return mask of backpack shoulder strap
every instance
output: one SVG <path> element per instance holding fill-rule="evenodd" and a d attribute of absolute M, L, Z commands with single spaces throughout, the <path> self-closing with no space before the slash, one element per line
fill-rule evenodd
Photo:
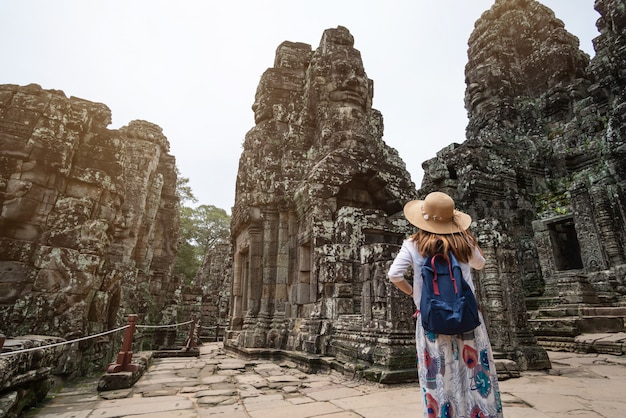
<path fill-rule="evenodd" d="M 453 272 L 453 266 L 459 267 L 456 259 L 450 251 L 447 258 L 443 253 L 438 253 L 428 257 L 425 261 L 425 265 L 428 265 L 428 269 L 433 272 L 433 278 L 432 282 L 433 292 L 436 295 L 440 295 L 438 280 L 438 271 L 437 260 L 440 259 L 445 260 L 439 265 L 439 269 L 447 268 L 449 275 L 454 287 L 455 294 L 459 293 L 457 285 L 455 276 Z M 424 274 L 423 277 L 425 279 Z"/>
<path fill-rule="evenodd" d="M 460 268 L 458 261 L 452 252 L 450 251 L 448 255 L 450 261 L 451 267 L 451 268 L 458 267 Z"/>
<path fill-rule="evenodd" d="M 454 278 L 455 277 L 462 281 L 463 284 L 469 286 L 468 282 L 466 281 L 461 267 L 460 264 L 452 252 L 450 252 L 450 258 L 452 271 L 455 272 Z"/>

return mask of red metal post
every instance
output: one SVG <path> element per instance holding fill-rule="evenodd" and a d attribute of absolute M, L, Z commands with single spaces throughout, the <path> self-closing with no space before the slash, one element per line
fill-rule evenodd
<path fill-rule="evenodd" d="M 132 356 L 132 346 L 134 334 L 136 326 L 137 316 L 136 314 L 130 314 L 128 317 L 128 326 L 125 331 L 122 347 L 122 349 L 118 354 L 116 363 L 111 363 L 107 368 L 107 373 L 128 372 L 133 372 L 137 370 L 139 366 L 136 364 L 131 364 Z"/>

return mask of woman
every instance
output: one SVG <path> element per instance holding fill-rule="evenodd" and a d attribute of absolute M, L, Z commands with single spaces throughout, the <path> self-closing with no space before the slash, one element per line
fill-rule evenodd
<path fill-rule="evenodd" d="M 419 312 L 416 312 L 416 344 L 419 382 L 422 390 L 425 417 L 503 417 L 496 369 L 484 319 L 479 311 L 480 325 L 472 331 L 456 335 L 435 334 L 424 330 Z M 423 200 L 415 200 L 405 204 L 404 213 L 408 221 L 419 229 L 416 234 L 405 240 L 388 273 L 389 280 L 403 292 L 412 297 L 418 308 L 421 297 L 422 285 L 421 269 L 426 258 L 437 253 L 447 254 L 450 250 L 459 261 L 464 279 L 475 293 L 471 275 L 471 268 L 482 269 L 486 262 L 475 238 L 468 230 L 472 217 L 455 209 L 453 199 L 445 193 L 432 192 Z M 415 272 L 412 285 L 407 282 L 405 275 L 410 266 Z"/>

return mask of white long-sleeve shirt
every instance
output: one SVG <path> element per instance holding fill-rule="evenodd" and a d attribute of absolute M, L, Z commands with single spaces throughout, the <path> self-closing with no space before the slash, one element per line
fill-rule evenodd
<path fill-rule="evenodd" d="M 422 285 L 423 281 L 421 275 L 421 269 L 425 261 L 425 257 L 420 254 L 413 240 L 410 238 L 404 240 L 403 244 L 399 252 L 395 258 L 388 272 L 388 277 L 391 282 L 399 282 L 405 279 L 404 275 L 411 265 L 414 271 L 413 284 L 413 300 L 418 307 L 421 299 Z M 478 270 L 483 268 L 486 262 L 484 258 L 477 247 L 475 247 L 473 254 L 468 263 L 459 263 L 464 278 L 474 293 L 475 295 L 475 289 L 471 275 L 471 267 Z"/>

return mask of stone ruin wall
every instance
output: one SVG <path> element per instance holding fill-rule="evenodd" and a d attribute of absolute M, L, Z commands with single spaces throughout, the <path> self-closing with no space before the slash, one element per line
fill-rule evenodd
<path fill-rule="evenodd" d="M 623 71 L 626 66 L 626 12 L 621 1 L 596 0 L 594 8 L 601 14 L 596 24 L 600 34 L 593 42 L 596 54 L 592 59 L 579 49 L 579 40 L 566 31 L 562 22 L 545 6 L 533 0 L 499 0 L 477 21 L 469 42 L 465 101 L 469 117 L 466 141 L 441 150 L 435 158 L 424 163 L 425 174 L 420 195 L 436 189 L 449 192 L 478 222 L 478 233 L 488 258 L 497 261 L 478 274 L 480 290 L 486 297 L 492 342 L 496 347 L 508 344 L 514 332 L 527 334 L 524 300 L 514 298 L 513 294 L 523 291 L 530 316 L 530 329 L 545 347 L 574 350 L 596 350 L 600 348 L 581 346 L 580 335 L 585 333 L 623 331 L 625 317 L 626 197 L 624 192 L 626 168 L 625 79 Z M 615 346 L 608 351 L 623 354 L 626 348 Z"/>
<path fill-rule="evenodd" d="M 210 340 L 221 340 L 229 321 L 229 306 L 231 290 L 232 272 L 232 265 L 231 246 L 227 244 L 220 244 L 207 254 L 194 280 L 193 291 L 188 293 L 195 295 L 202 295 L 199 305 L 196 309 L 196 314 L 200 320 L 200 338 Z"/>
<path fill-rule="evenodd" d="M 134 121 L 118 130 L 107 130 L 112 114 L 105 105 L 71 97 L 58 90 L 44 90 L 36 84 L 26 86 L 0 85 L 0 332 L 9 337 L 32 334 L 42 334 L 70 339 L 94 334 L 126 324 L 126 313 L 138 313 L 140 323 L 160 323 L 162 310 L 178 286 L 169 276 L 177 250 L 178 224 L 175 159 L 169 153 L 169 143 L 158 126 L 144 121 Z M 90 350 L 88 364 L 106 364 L 115 358 L 110 352 L 120 348 L 106 337 L 98 340 Z M 71 358 L 64 367 L 77 368 L 81 359 Z"/>
<path fill-rule="evenodd" d="M 243 353 L 250 353 L 259 348 L 286 350 L 316 355 L 333 356 L 347 367 L 359 370 L 370 378 L 381 381 L 396 381 L 414 378 L 414 323 L 412 302 L 389 284 L 385 274 L 403 239 L 414 231 L 401 214 L 404 203 L 418 196 L 403 162 L 396 151 L 383 143 L 383 116 L 372 107 L 373 81 L 367 78 L 359 52 L 354 47 L 354 39 L 345 27 L 324 31 L 319 47 L 314 52 L 308 44 L 285 42 L 277 48 L 274 66 L 263 74 L 257 90 L 253 107 L 256 125 L 247 133 L 240 161 L 231 229 L 233 244 L 233 277 L 230 305 L 230 322 L 224 346 Z M 489 322 L 508 337 L 496 347 L 524 368 L 549 368 L 546 352 L 536 344 L 523 317 L 498 322 L 496 311 L 489 311 L 495 317 Z M 501 260 L 489 253 L 494 261 L 489 274 L 507 283 L 482 295 L 483 303 L 523 300 L 522 287 L 498 269 Z"/>
<path fill-rule="evenodd" d="M 182 283 L 175 293 L 167 315 L 170 323 L 184 322 L 192 318 L 197 321 L 196 336 L 202 341 L 221 341 L 224 336 L 224 332 L 229 322 L 229 309 L 232 275 L 232 257 L 230 244 L 216 244 L 205 256 L 202 263 L 191 283 Z M 176 337 L 180 338 L 180 333 L 172 329 L 171 332 L 167 332 L 169 344 L 168 348 L 173 348 L 172 343 L 176 342 Z"/>

